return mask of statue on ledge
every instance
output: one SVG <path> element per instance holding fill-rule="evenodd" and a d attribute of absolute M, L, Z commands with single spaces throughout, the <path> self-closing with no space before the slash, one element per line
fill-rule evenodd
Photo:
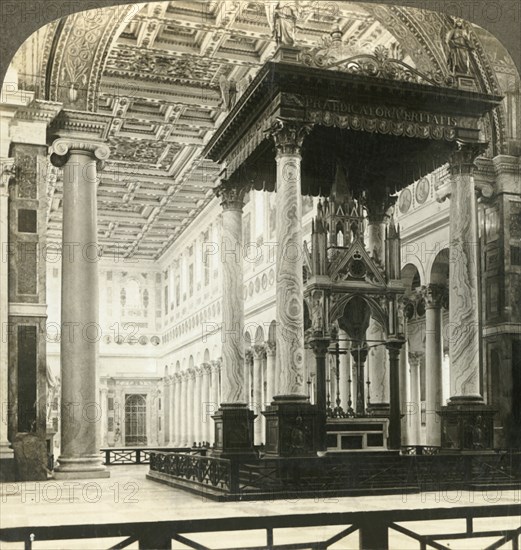
<path fill-rule="evenodd" d="M 267 18 L 274 37 L 276 41 L 277 45 L 286 45 L 293 46 L 295 43 L 295 36 L 298 16 L 297 12 L 297 8 L 294 2 L 277 2 L 276 4 L 268 1 L 265 5 Z"/>
<path fill-rule="evenodd" d="M 464 25 L 462 18 L 455 18 L 453 28 L 447 34 L 445 40 L 448 50 L 447 61 L 449 69 L 452 74 L 470 74 L 470 51 L 473 50 L 468 30 Z"/>

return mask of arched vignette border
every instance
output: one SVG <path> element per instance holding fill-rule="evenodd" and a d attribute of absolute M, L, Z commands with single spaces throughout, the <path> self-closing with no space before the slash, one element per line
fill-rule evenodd
<path fill-rule="evenodd" d="M 376 4 L 428 9 L 441 13 L 461 17 L 485 29 L 500 41 L 513 58 L 519 74 L 521 74 L 521 46 L 519 22 L 521 18 L 521 4 L 516 0 L 480 0 L 476 2 L 465 2 L 459 3 L 452 0 L 439 0 L 433 5 L 427 0 L 366 0 L 361 4 Z M 0 76 L 3 80 L 8 65 L 21 44 L 33 33 L 41 27 L 57 19 L 88 9 L 136 4 L 144 4 L 138 0 L 95 0 L 91 1 L 79 0 L 32 0 L 28 11 L 27 3 L 7 0 L 0 15 L 2 43 L 0 61 Z"/>
<path fill-rule="evenodd" d="M 99 0 L 78 6 L 79 10 L 72 10 L 75 0 L 71 0 L 66 7 L 71 15 L 51 23 L 44 48 L 43 66 L 45 99 L 60 102 L 66 107 L 89 112 L 97 112 L 99 89 L 106 60 L 111 47 L 125 26 L 146 3 L 117 0 Z M 358 3 L 401 42 L 406 46 L 404 50 L 420 65 L 428 64 L 436 70 L 447 72 L 442 37 L 451 26 L 450 16 L 441 10 L 441 4 L 422 6 L 421 0 L 413 1 L 368 0 Z M 506 116 L 502 105 L 488 115 L 485 129 L 490 146 L 488 155 L 492 157 L 507 152 L 505 132 Z M 497 77 L 489 64 L 478 37 L 471 29 L 471 38 L 473 42 L 478 88 L 484 92 L 497 93 L 499 89 Z M 422 26 L 418 12 L 406 11 L 410 8 L 422 7 L 432 12 L 431 25 L 426 22 Z M 85 26 L 76 24 L 87 10 L 91 25 Z M 36 7 L 32 12 L 40 15 L 35 21 L 45 23 L 43 14 Z M 496 4 L 510 0 L 482 0 L 482 4 L 492 1 Z M 480 25 L 500 42 L 487 25 Z M 437 40 L 432 39 L 431 33 L 439 35 Z M 53 0 L 53 7 L 61 3 Z M 68 100 L 72 92 L 75 100 Z M 454 15 L 466 16 L 460 11 Z M 465 17 L 472 22 L 473 17 Z"/>

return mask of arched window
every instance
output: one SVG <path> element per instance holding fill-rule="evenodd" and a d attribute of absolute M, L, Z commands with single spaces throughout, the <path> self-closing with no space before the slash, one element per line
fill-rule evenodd
<path fill-rule="evenodd" d="M 147 446 L 146 423 L 146 395 L 137 394 L 127 396 L 125 403 L 125 442 L 126 446 Z"/>

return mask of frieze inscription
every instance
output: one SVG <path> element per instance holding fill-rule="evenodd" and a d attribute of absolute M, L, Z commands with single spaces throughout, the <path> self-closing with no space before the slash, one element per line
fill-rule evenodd
<path fill-rule="evenodd" d="M 306 97 L 302 103 L 308 113 L 314 112 L 318 110 L 339 114 L 344 114 L 383 119 L 399 122 L 407 122 L 443 126 L 456 127 L 460 125 L 458 118 L 453 116 L 419 111 L 413 111 L 402 107 L 398 107 L 378 105 L 369 105 L 348 103 L 340 100 L 324 100 L 320 98 Z"/>

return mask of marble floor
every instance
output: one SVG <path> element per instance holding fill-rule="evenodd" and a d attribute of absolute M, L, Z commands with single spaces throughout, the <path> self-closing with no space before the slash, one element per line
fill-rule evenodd
<path fill-rule="evenodd" d="M 450 507 L 474 505 L 494 505 L 521 502 L 521 491 L 458 492 L 336 498 L 218 503 L 146 479 L 147 466 L 113 466 L 110 479 L 75 481 L 56 481 L 0 484 L 0 527 L 114 523 L 167 520 L 279 515 L 297 513 L 304 513 Z M 265 543 L 265 532 L 260 530 L 240 533 L 222 533 L 194 535 L 189 537 L 213 548 L 239 548 Z M 341 527 L 314 528 L 275 531 L 275 543 L 293 543 L 325 539 L 342 530 Z M 107 548 L 121 540 L 122 538 L 55 542 L 34 541 L 33 549 L 71 550 Z M 407 528 L 420 533 L 428 533 L 465 530 L 463 519 L 440 522 L 425 522 L 407 523 Z M 521 524 L 521 517 L 476 519 L 475 529 L 518 528 Z M 484 548 L 495 540 L 474 539 L 467 541 L 450 541 L 450 548 L 474 550 Z M 419 548 L 418 542 L 391 531 L 390 543 L 391 549 Z M 358 548 L 358 534 L 355 533 L 330 548 L 343 549 Z M 24 548 L 20 543 L 0 543 L 0 549 Z M 174 540 L 172 548 L 187 548 Z M 137 543 L 128 548 L 138 548 Z M 512 545 L 503 546 L 508 550 Z"/>

